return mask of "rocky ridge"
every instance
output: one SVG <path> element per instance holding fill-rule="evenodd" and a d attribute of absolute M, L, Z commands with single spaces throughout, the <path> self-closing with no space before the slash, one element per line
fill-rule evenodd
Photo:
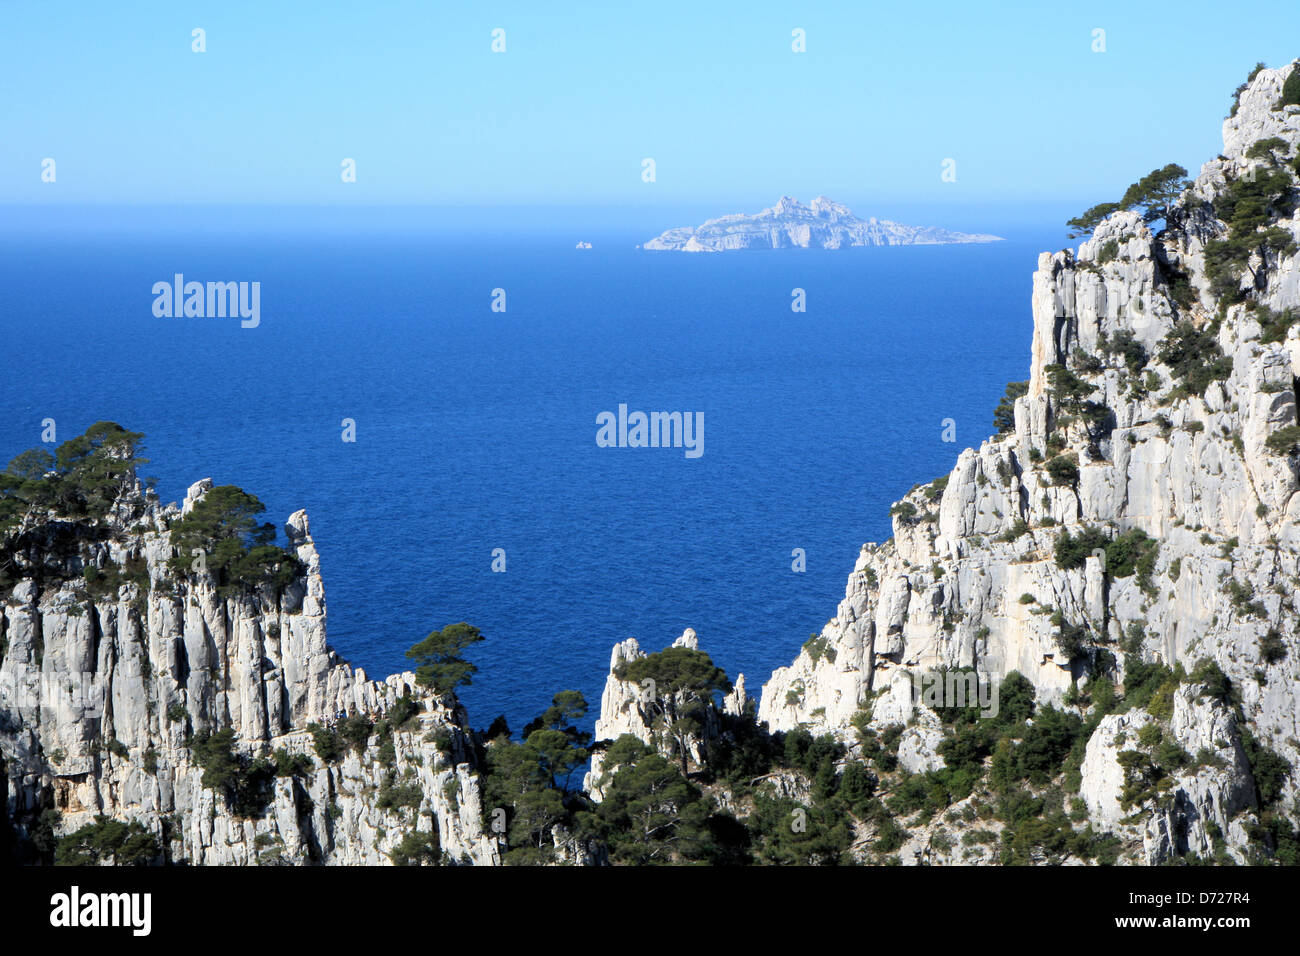
<path fill-rule="evenodd" d="M 205 573 L 175 575 L 166 565 L 173 552 L 167 526 L 193 508 L 213 486 L 207 478 L 191 487 L 181 508 L 160 506 L 137 486 L 122 497 L 139 521 L 95 548 L 94 562 L 104 569 L 140 561 L 147 574 L 110 595 L 92 598 L 74 580 L 40 588 L 29 578 L 13 586 L 0 617 L 0 752 L 10 820 L 19 838 L 36 836 L 44 810 L 59 811 L 56 836 L 74 831 L 100 816 L 139 823 L 158 838 L 168 859 L 196 864 L 304 863 L 383 864 L 408 830 L 436 833 L 439 851 L 455 862 L 496 863 L 497 844 L 483 833 L 480 794 L 465 713 L 452 696 L 438 697 L 419 687 L 412 672 L 375 681 L 337 656 L 326 644 L 326 606 L 320 564 L 305 511 L 292 514 L 284 529 L 302 572 L 287 588 L 225 597 Z M 273 777 L 264 813 L 240 817 L 204 778 L 191 744 L 194 734 L 233 730 L 233 753 L 251 757 L 276 751 L 304 755 L 308 771 Z M 373 733 L 332 762 L 315 757 L 310 725 L 331 726 L 353 714 L 380 721 L 405 697 L 421 710 L 384 739 Z M 405 799 L 399 806 L 378 799 L 400 782 Z"/>
<path fill-rule="evenodd" d="M 864 545 L 847 583 L 844 599 L 816 642 L 764 684 L 758 715 L 773 731 L 802 727 L 851 739 L 851 721 L 865 705 L 877 730 L 906 721 L 911 737 L 925 737 L 924 707 L 913 701 L 911 675 L 943 668 L 974 668 L 985 680 L 1000 681 L 1015 670 L 1029 679 L 1042 700 L 1069 707 L 1076 684 L 1113 666 L 1120 682 L 1131 667 L 1154 662 L 1189 671 L 1208 658 L 1232 681 L 1247 729 L 1220 703 L 1212 707 L 1184 685 L 1162 729 L 1188 753 L 1209 755 L 1135 813 L 1118 809 L 1124 782 L 1116 740 L 1155 720 L 1143 712 L 1106 715 L 1088 743 L 1081 792 L 1097 821 L 1142 832 L 1147 863 L 1167 859 L 1173 845 L 1207 848 L 1209 823 L 1234 857 L 1242 859 L 1254 805 L 1253 785 L 1240 753 L 1244 729 L 1290 762 L 1279 804 L 1293 809 L 1300 794 L 1300 615 L 1292 597 L 1300 578 L 1300 464 L 1284 430 L 1295 425 L 1300 332 L 1288 310 L 1300 309 L 1300 223 L 1293 203 L 1279 202 L 1267 225 L 1283 232 L 1283 246 L 1252 251 L 1236 290 L 1215 287 L 1206 246 L 1229 235 L 1228 215 L 1236 186 L 1280 169 L 1292 188 L 1299 177 L 1300 106 L 1277 108 L 1291 65 L 1255 74 L 1223 128 L 1224 153 L 1204 165 L 1157 236 L 1136 212 L 1115 212 L 1076 250 L 1041 254 L 1033 280 L 1033 333 L 1028 390 L 1014 402 L 1014 428 L 960 454 L 952 473 L 913 491 L 893 507 L 893 539 Z M 1090 528 L 1157 551 L 1149 568 L 1115 573 L 1102 549 L 1064 561 L 1058 548 L 1064 535 L 1084 537 Z M 933 764 L 934 749 L 917 740 L 909 758 L 918 770 Z"/>
<path fill-rule="evenodd" d="M 984 234 L 969 234 L 932 227 L 913 226 L 874 218 L 863 219 L 853 215 L 847 207 L 822 196 L 816 197 L 808 207 L 792 197 L 783 196 L 777 204 L 754 215 L 734 214 L 710 220 L 697 227 L 681 227 L 668 230 L 643 245 L 646 250 L 663 251 L 711 252 L 761 248 L 808 248 L 839 249 L 856 246 L 921 245 L 996 242 L 1000 237 Z"/>

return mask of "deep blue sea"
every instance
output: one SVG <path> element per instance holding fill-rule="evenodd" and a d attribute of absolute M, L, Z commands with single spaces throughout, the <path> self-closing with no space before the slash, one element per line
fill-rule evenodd
<path fill-rule="evenodd" d="M 470 654 L 480 670 L 462 696 L 477 727 L 503 712 L 516 730 L 566 687 L 584 691 L 596 714 L 612 644 L 631 636 L 658 650 L 690 626 L 727 673 L 745 672 L 752 692 L 833 614 L 861 544 L 889 537 L 888 506 L 913 485 L 948 471 L 960 450 L 983 440 L 1006 381 L 1028 377 L 1031 275 L 1039 251 L 1062 245 L 1059 216 L 1027 214 L 944 224 L 1009 236 L 995 245 L 689 255 L 638 251 L 633 245 L 678 222 L 642 211 L 625 227 L 613 215 L 579 229 L 494 214 L 469 231 L 429 222 L 350 228 L 325 213 L 289 209 L 252 223 L 178 213 L 161 221 L 27 211 L 0 224 L 0 316 L 5 358 L 0 381 L 0 459 L 39 444 L 42 418 L 54 418 L 62 441 L 102 418 L 144 433 L 163 501 L 178 500 L 199 477 L 239 485 L 261 497 L 277 525 L 298 507 L 307 509 L 323 562 L 332 646 L 376 677 L 408 666 L 403 651 L 433 628 L 466 619 L 488 637 Z M 261 325 L 245 330 L 234 319 L 154 318 L 151 286 L 179 271 L 196 280 L 261 282 Z M 597 448 L 596 415 L 622 403 L 633 410 L 703 412 L 704 455 L 689 460 L 680 449 Z M 806 290 L 807 312 L 791 312 L 791 289 Z M 506 313 L 489 309 L 495 288 L 506 289 Z M 790 569 L 795 547 L 806 550 L 806 573 Z M 941 441 L 945 418 L 956 420 L 956 444 Z M 344 418 L 356 420 L 356 442 L 341 441 Z M 496 547 L 506 552 L 506 573 L 490 570 Z"/>

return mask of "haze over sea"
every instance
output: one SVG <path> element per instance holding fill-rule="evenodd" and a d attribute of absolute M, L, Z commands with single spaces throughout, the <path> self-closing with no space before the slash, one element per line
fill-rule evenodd
<path fill-rule="evenodd" d="M 275 524 L 305 507 L 322 558 L 332 647 L 376 678 L 408 667 L 403 651 L 433 628 L 467 619 L 488 637 L 470 653 L 480 670 L 462 696 L 476 728 L 503 712 L 516 731 L 565 687 L 585 692 L 595 717 L 613 643 L 632 636 L 656 651 L 693 626 L 704 648 L 732 677 L 744 671 L 751 694 L 833 615 L 862 543 L 889 537 L 888 506 L 915 484 L 948 472 L 960 450 L 983 441 L 1006 382 L 1028 377 L 1030 277 L 1039 252 L 1063 246 L 1063 209 L 853 210 L 859 214 L 1006 236 L 1001 244 L 713 254 L 645 253 L 633 247 L 663 230 L 734 210 L 603 210 L 563 218 L 546 210 L 331 210 L 304 206 L 276 210 L 8 207 L 0 221 L 0 322 L 8 356 L 0 387 L 0 458 L 39 444 L 42 418 L 55 418 L 61 441 L 106 418 L 143 433 L 163 502 L 180 500 L 193 480 L 239 485 L 260 497 Z M 180 272 L 193 281 L 260 281 L 261 326 L 243 330 L 238 319 L 154 318 L 151 286 Z M 623 403 L 633 410 L 703 412 L 704 456 L 689 460 L 680 449 L 597 448 L 596 415 Z M 791 289 L 806 289 L 807 313 L 791 312 Z M 492 289 L 506 289 L 507 312 L 490 311 Z M 343 418 L 356 420 L 356 443 L 341 441 Z M 805 549 L 807 572 L 792 572 L 792 549 Z M 505 549 L 507 572 L 491 572 L 494 548 Z M 941 441 L 945 418 L 955 420 L 956 443 Z"/>

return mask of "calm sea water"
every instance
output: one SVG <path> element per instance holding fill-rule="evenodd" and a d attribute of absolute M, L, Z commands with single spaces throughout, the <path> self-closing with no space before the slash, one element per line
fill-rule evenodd
<path fill-rule="evenodd" d="M 960 224 L 1010 236 L 999 245 L 711 255 L 649 254 L 632 248 L 658 229 L 547 229 L 459 234 L 437 229 L 346 231 L 294 221 L 291 210 L 270 229 L 133 229 L 57 227 L 0 232 L 0 319 L 6 354 L 0 385 L 0 457 L 39 443 L 41 419 L 55 418 L 62 440 L 101 418 L 144 432 L 163 501 L 178 500 L 199 477 L 237 484 L 262 497 L 274 522 L 306 507 L 323 560 L 332 646 L 376 677 L 408 666 L 402 652 L 432 628 L 467 619 L 488 636 L 471 654 L 480 671 L 463 695 L 477 727 L 503 712 L 516 730 L 564 687 L 582 690 L 596 711 L 612 644 L 631 636 L 658 650 L 690 626 L 728 674 L 746 673 L 752 692 L 833 614 L 861 544 L 889 537 L 888 506 L 910 487 L 947 471 L 961 449 L 983 440 L 1005 382 L 1028 376 L 1030 277 L 1038 251 L 1061 245 L 1055 222 Z M 262 325 L 248 331 L 231 319 L 157 319 L 150 287 L 177 272 L 198 280 L 260 280 Z M 692 461 L 679 449 L 604 449 L 595 444 L 597 413 L 631 408 L 704 413 L 704 455 Z M 791 289 L 806 289 L 807 313 L 791 312 Z M 494 288 L 506 289 L 506 313 L 489 310 Z M 795 547 L 806 550 L 806 574 L 790 570 Z M 343 418 L 356 420 L 356 443 L 341 441 Z M 957 444 L 940 440 L 945 418 L 955 419 Z M 495 548 L 506 551 L 507 572 L 490 570 Z"/>

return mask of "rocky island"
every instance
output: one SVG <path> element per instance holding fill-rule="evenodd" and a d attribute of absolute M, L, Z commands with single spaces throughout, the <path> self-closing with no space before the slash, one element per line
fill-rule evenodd
<path fill-rule="evenodd" d="M 810 248 L 837 249 L 859 246 L 957 244 L 999 242 L 1001 237 L 984 234 L 969 234 L 932 227 L 912 226 L 875 218 L 863 219 L 853 215 L 847 207 L 820 195 L 807 206 L 788 196 L 783 196 L 776 205 L 754 215 L 734 214 L 707 221 L 701 226 L 670 229 L 644 244 L 642 248 L 655 251 L 717 252 L 744 249 Z"/>
<path fill-rule="evenodd" d="M 594 736 L 580 729 L 588 703 L 565 689 L 526 727 L 473 729 L 454 692 L 472 669 L 463 654 L 481 635 L 467 624 L 448 625 L 410 650 L 417 669 L 374 682 L 327 646 L 325 591 L 306 514 L 290 515 L 281 546 L 251 494 L 201 480 L 179 505 L 164 506 L 135 476 L 141 436 L 104 422 L 58 449 L 20 454 L 0 476 L 0 851 L 27 863 L 364 864 L 940 863 L 1011 864 L 1300 863 L 1300 419 L 1300 63 L 1252 72 L 1223 126 L 1224 151 L 1189 181 L 1171 164 L 1077 220 L 1089 237 L 1076 249 L 1040 255 L 1033 281 L 1029 380 L 1009 385 L 988 439 L 892 506 L 893 538 L 862 547 L 828 623 L 764 683 L 758 703 L 709 658 L 692 629 L 653 654 L 631 639 L 615 644 Z M 925 676 L 992 689 L 977 708 L 927 694 Z"/>

